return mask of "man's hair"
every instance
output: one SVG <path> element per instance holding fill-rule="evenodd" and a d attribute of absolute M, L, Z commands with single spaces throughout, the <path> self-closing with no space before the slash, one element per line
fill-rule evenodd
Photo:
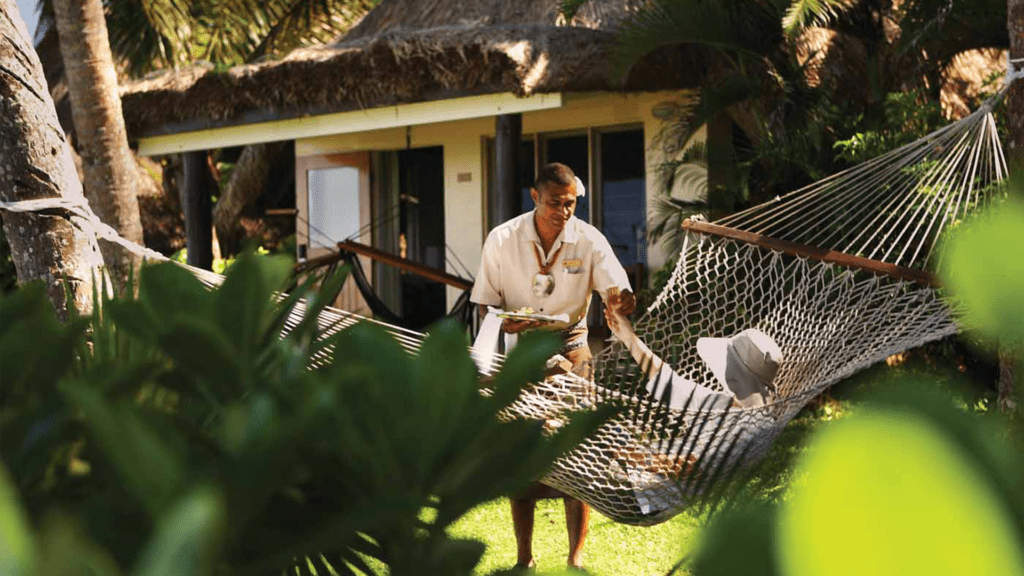
<path fill-rule="evenodd" d="M 545 185 L 552 184 L 563 187 L 574 184 L 576 177 L 573 171 L 567 166 L 561 163 L 554 162 L 547 164 L 540 168 L 535 182 L 534 187 L 539 193 L 543 193 Z"/>

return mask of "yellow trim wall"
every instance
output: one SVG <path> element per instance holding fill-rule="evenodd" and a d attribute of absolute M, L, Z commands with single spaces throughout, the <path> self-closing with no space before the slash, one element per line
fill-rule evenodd
<path fill-rule="evenodd" d="M 317 137 L 296 140 L 296 157 L 335 153 L 394 150 L 442 145 L 444 152 L 445 228 L 448 245 L 474 275 L 479 264 L 481 247 L 486 233 L 484 216 L 485 176 L 484 140 L 495 133 L 494 117 L 470 119 Z M 565 131 L 631 124 L 643 125 L 647 162 L 647 209 L 650 216 L 657 179 L 656 168 L 664 160 L 653 144 L 663 122 L 652 115 L 652 108 L 658 103 L 689 98 L 693 93 L 672 92 L 626 94 L 614 93 L 563 94 L 562 107 L 523 112 L 523 134 Z M 650 244 L 647 248 L 648 270 L 653 271 L 662 266 L 667 258 L 659 246 Z M 459 294 L 454 288 L 448 288 L 448 307 L 452 306 Z M 448 272 L 456 274 L 463 273 L 449 263 Z"/>

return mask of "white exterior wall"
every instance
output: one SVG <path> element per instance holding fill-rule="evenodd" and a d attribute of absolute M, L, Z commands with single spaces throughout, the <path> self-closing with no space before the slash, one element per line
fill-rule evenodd
<path fill-rule="evenodd" d="M 495 135 L 494 117 L 481 118 L 327 136 L 296 140 L 296 157 L 362 151 L 379 151 L 442 145 L 444 157 L 445 224 L 446 242 L 462 262 L 475 274 L 485 234 L 484 201 L 486 186 L 484 180 L 484 139 Z M 649 216 L 657 186 L 656 168 L 663 160 L 659 151 L 651 147 L 662 123 L 651 114 L 652 107 L 660 102 L 680 99 L 678 91 L 634 94 L 604 93 L 566 95 L 561 108 L 523 112 L 523 134 L 529 134 L 573 130 L 630 124 L 643 124 L 647 165 L 647 208 Z M 647 247 L 647 264 L 650 271 L 660 268 L 666 260 L 666 255 L 659 245 Z M 451 307 L 459 294 L 454 288 L 447 288 L 447 307 Z M 448 273 L 463 275 L 462 271 L 448 264 Z"/>

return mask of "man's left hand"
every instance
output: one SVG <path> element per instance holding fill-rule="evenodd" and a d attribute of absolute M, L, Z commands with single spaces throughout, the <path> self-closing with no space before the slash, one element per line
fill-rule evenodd
<path fill-rule="evenodd" d="M 634 312 L 636 307 L 636 299 L 633 293 L 628 290 L 618 292 L 613 292 L 609 293 L 606 307 L 615 313 L 623 316 L 627 316 Z"/>
<path fill-rule="evenodd" d="M 618 329 L 618 318 L 623 318 L 635 311 L 636 305 L 636 299 L 633 293 L 627 290 L 619 292 L 613 291 L 608 294 L 605 304 L 605 318 L 610 328 L 614 330 Z"/>

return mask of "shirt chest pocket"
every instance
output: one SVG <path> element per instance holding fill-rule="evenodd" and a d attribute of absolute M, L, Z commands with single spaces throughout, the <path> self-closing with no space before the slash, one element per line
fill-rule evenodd
<path fill-rule="evenodd" d="M 562 261 L 562 268 L 565 273 L 570 275 L 581 274 L 584 272 L 583 261 L 582 259 L 567 259 Z"/>

